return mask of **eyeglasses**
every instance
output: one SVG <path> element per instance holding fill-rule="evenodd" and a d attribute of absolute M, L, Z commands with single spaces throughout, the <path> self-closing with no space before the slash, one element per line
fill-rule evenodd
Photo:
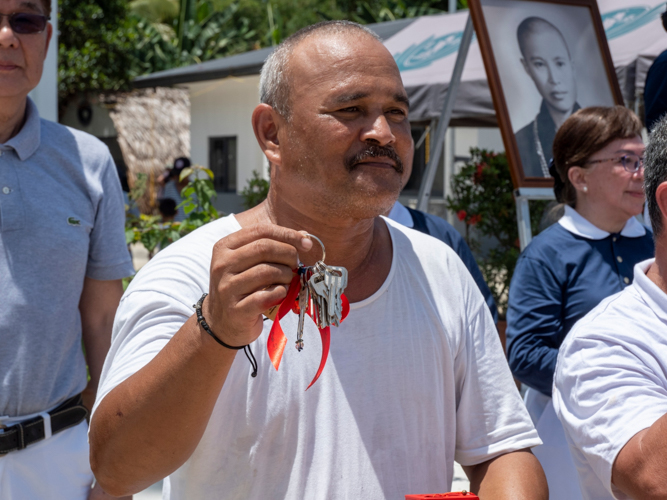
<path fill-rule="evenodd" d="M 43 32 L 45 30 L 49 17 L 37 14 L 18 12 L 20 13 L 4 14 L 0 14 L 0 22 L 4 16 L 8 18 L 9 25 L 15 34 L 35 34 Z"/>
<path fill-rule="evenodd" d="M 612 158 L 588 161 L 587 164 L 592 164 L 606 162 L 608 161 L 619 162 L 627 172 L 631 173 L 635 173 L 644 167 L 644 158 L 636 155 L 626 155 Z"/>

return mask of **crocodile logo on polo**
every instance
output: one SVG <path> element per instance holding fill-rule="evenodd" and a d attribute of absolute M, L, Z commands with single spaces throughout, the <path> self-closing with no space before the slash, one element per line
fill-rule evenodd
<path fill-rule="evenodd" d="M 661 13 L 665 11 L 665 4 L 664 2 L 652 8 L 648 6 L 635 6 L 623 9 L 619 9 L 606 13 L 601 16 L 607 39 L 611 40 L 629 33 L 660 17 Z"/>
<path fill-rule="evenodd" d="M 394 55 L 394 58 L 400 71 L 406 71 L 418 69 L 426 67 L 435 61 L 443 58 L 458 52 L 463 33 L 462 31 L 447 34 L 439 37 L 431 36 L 425 40 L 418 44 L 413 44 L 404 51 Z"/>
<path fill-rule="evenodd" d="M 73 217 L 69 217 L 67 220 L 68 224 L 72 226 L 80 226 L 81 224 L 80 220 Z"/>

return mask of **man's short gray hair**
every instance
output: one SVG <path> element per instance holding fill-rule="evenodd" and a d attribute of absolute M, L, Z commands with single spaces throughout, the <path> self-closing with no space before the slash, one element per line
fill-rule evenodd
<path fill-rule="evenodd" d="M 300 42 L 313 35 L 324 35 L 348 33 L 362 34 L 370 36 L 376 40 L 381 41 L 380 37 L 373 31 L 357 23 L 344 20 L 334 20 L 332 21 L 325 21 L 303 28 L 281 42 L 267 59 L 262 68 L 260 79 L 260 102 L 271 106 L 284 118 L 289 120 L 291 111 L 290 92 L 290 85 L 288 73 L 288 66 L 293 51 Z"/>
<path fill-rule="evenodd" d="M 645 152 L 645 163 L 644 179 L 645 191 L 652 228 L 656 236 L 662 232 L 663 228 L 662 214 L 656 198 L 656 191 L 659 185 L 667 180 L 667 114 L 655 125 L 653 130 L 649 137 L 649 142 Z"/>

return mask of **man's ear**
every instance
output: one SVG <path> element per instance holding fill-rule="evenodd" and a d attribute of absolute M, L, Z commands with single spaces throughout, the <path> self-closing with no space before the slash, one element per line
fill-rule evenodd
<path fill-rule="evenodd" d="M 45 58 L 48 51 L 52 37 L 53 32 L 53 28 L 52 24 L 49 22 L 47 23 L 46 32 L 47 37 L 46 39 Z"/>
<path fill-rule="evenodd" d="M 658 186 L 656 190 L 656 201 L 660 209 L 662 216 L 663 228 L 667 219 L 667 180 Z"/>
<path fill-rule="evenodd" d="M 255 109 L 252 115 L 252 123 L 254 132 L 259 145 L 267 158 L 270 164 L 281 165 L 281 156 L 280 145 L 278 137 L 278 130 L 280 126 L 281 118 L 269 104 L 259 104 Z"/>

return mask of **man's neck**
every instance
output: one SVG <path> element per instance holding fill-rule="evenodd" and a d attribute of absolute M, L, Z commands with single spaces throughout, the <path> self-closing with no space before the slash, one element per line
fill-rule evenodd
<path fill-rule="evenodd" d="M 26 113 L 27 97 L 22 99 L 18 99 L 12 98 L 0 99 L 0 144 L 5 143 L 19 133 L 25 121 Z"/>
<path fill-rule="evenodd" d="M 573 108 L 565 112 L 556 109 L 552 107 L 547 103 L 547 109 L 555 125 L 555 128 L 557 131 L 564 122 L 572 113 Z"/>
<path fill-rule="evenodd" d="M 667 295 L 667 245 L 664 240 L 665 236 L 664 234 L 656 238 L 655 245 L 655 254 L 656 256 L 655 261 L 649 268 L 646 274 L 649 279 L 653 282 Z"/>
<path fill-rule="evenodd" d="M 326 264 L 345 267 L 348 271 L 348 287 L 345 293 L 350 302 L 358 302 L 372 295 L 384 282 L 390 270 L 392 258 L 392 249 L 391 240 L 387 226 L 380 218 L 341 221 L 324 218 L 317 218 L 315 214 L 308 213 L 290 205 L 278 202 L 270 196 L 266 201 L 254 208 L 236 216 L 240 226 L 246 227 L 262 223 L 269 223 L 304 231 L 314 235 L 321 239 L 326 249 Z M 299 255 L 305 265 L 312 265 L 321 258 L 322 254 L 318 244 L 314 241 L 313 250 L 306 255 Z"/>

